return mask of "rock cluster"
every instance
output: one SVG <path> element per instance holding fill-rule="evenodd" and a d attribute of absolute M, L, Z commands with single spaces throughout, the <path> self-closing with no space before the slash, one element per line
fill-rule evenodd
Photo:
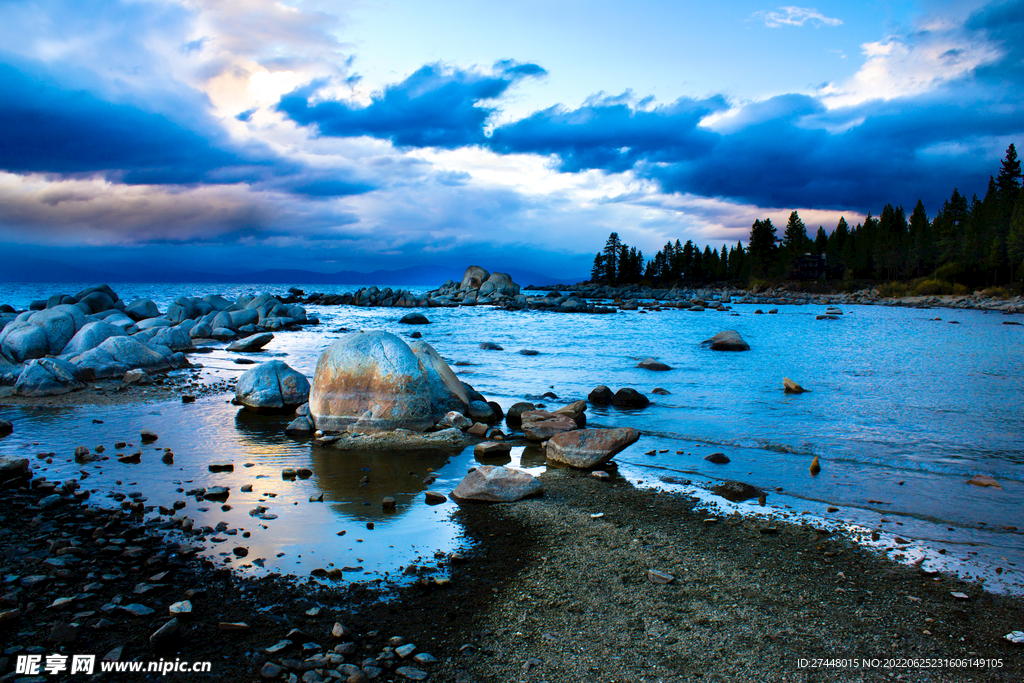
<path fill-rule="evenodd" d="M 233 302 L 216 295 L 201 297 L 178 297 L 163 314 L 151 299 L 139 299 L 126 304 L 107 284 L 90 286 L 74 295 L 55 295 L 46 300 L 33 301 L 27 311 L 19 312 L 9 305 L 0 306 L 0 384 L 13 386 L 16 395 L 35 396 L 59 394 L 83 388 L 86 381 L 124 377 L 131 370 L 158 372 L 190 366 L 185 354 L 195 350 L 194 339 L 236 340 L 242 337 L 251 337 L 233 350 L 255 351 L 273 338 L 269 331 L 316 323 L 296 301 L 294 296 L 278 298 L 268 293 L 240 297 Z"/>

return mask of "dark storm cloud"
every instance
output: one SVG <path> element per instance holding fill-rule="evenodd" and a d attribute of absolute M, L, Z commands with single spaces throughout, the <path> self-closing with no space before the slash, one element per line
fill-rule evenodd
<path fill-rule="evenodd" d="M 0 141 L 0 169 L 15 173 L 37 172 L 63 174 L 101 173 L 110 178 L 132 184 L 148 183 L 173 184 L 206 182 L 223 183 L 255 180 L 266 174 L 272 160 L 255 152 L 233 149 L 224 136 L 210 126 L 204 130 L 191 130 L 157 113 L 145 111 L 133 105 L 108 102 L 85 90 L 70 89 L 23 64 L 0 63 Z"/>
<path fill-rule="evenodd" d="M 278 109 L 301 126 L 316 126 L 321 135 L 341 137 L 367 136 L 389 140 L 398 147 L 429 147 L 453 148 L 484 143 L 486 123 L 495 110 L 479 103 L 500 97 L 515 83 L 524 78 L 541 76 L 546 73 L 540 66 L 504 60 L 496 63 L 490 74 L 446 68 L 439 64 L 425 65 L 401 82 L 387 86 L 383 91 L 374 94 L 370 105 L 362 106 L 342 101 L 310 102 L 325 83 L 317 81 L 280 99 Z"/>
<path fill-rule="evenodd" d="M 501 153 L 528 153 L 553 154 L 559 157 L 561 170 L 571 172 L 595 168 L 611 172 L 627 171 L 640 161 L 655 163 L 697 158 L 709 153 L 717 136 L 696 126 L 704 117 L 728 107 L 723 97 L 715 97 L 701 100 L 681 99 L 667 106 L 648 111 L 635 109 L 621 98 L 605 98 L 601 97 L 573 111 L 558 107 L 542 111 L 495 130 L 488 142 L 491 148 Z"/>

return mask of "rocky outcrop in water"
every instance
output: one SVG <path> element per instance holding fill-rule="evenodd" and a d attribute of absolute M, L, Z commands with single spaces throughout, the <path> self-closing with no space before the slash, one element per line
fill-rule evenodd
<path fill-rule="evenodd" d="M 140 298 L 126 305 L 108 285 L 94 285 L 73 295 L 57 294 L 31 303 L 28 311 L 18 311 L 8 304 L 0 305 L 0 385 L 15 386 L 17 395 L 36 396 L 64 393 L 84 388 L 87 381 L 123 377 L 130 369 L 159 372 L 191 365 L 184 354 L 195 351 L 194 339 L 241 340 L 235 350 L 253 352 L 272 337 L 271 330 L 291 329 L 319 322 L 309 317 L 294 293 L 279 298 L 267 293 L 243 296 L 232 302 L 218 295 L 176 298 L 162 315 L 154 301 Z M 35 363 L 31 361 L 60 358 L 60 363 Z"/>

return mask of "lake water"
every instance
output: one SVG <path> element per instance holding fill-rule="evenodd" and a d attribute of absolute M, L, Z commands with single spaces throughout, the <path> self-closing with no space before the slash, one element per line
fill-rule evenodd
<path fill-rule="evenodd" d="M 616 457 L 622 476 L 639 485 L 686 490 L 723 478 L 745 481 L 768 491 L 768 506 L 717 504 L 724 510 L 783 513 L 821 525 L 880 531 L 879 548 L 888 549 L 896 535 L 911 542 L 888 552 L 984 580 L 991 589 L 1024 592 L 1024 509 L 1021 504 L 1024 487 L 1024 327 L 1001 324 L 1021 317 L 976 311 L 849 306 L 839 321 L 814 320 L 822 306 L 779 306 L 778 315 L 754 315 L 754 305 L 733 305 L 733 312 L 637 311 L 600 316 L 498 311 L 488 308 L 428 309 L 431 325 L 416 327 L 464 380 L 504 407 L 554 391 L 553 407 L 585 397 L 594 386 L 633 387 L 647 394 L 653 404 L 639 411 L 589 407 L 589 426 L 634 426 L 644 433 L 640 441 Z M 459 527 L 448 519 L 454 505 L 426 506 L 423 479 L 431 469 L 439 480 L 428 488 L 448 493 L 474 463 L 472 449 L 453 457 L 420 458 L 339 454 L 284 437 L 286 419 L 247 415 L 221 397 L 189 404 L 165 403 L 113 408 L 35 409 L 0 407 L 0 416 L 16 423 L 16 433 L 0 441 L 2 455 L 58 453 L 45 475 L 55 480 L 91 473 L 82 483 L 100 500 L 110 491 L 142 491 L 151 505 L 187 499 L 185 511 L 201 525 L 223 521 L 240 532 L 207 551 L 226 560 L 235 544 L 249 547 L 249 555 L 235 565 L 262 559 L 267 570 L 307 573 L 315 567 L 348 567 L 351 579 L 393 575 L 411 564 L 429 564 L 435 552 L 452 552 L 461 544 Z M 320 352 L 346 329 L 382 329 L 406 336 L 413 330 L 397 322 L 408 310 L 310 306 L 321 325 L 281 334 L 255 359 L 278 357 L 311 377 Z M 115 460 L 79 467 L 69 462 L 75 446 L 105 444 L 111 456 L 114 441 L 134 441 L 143 426 L 161 434 L 141 465 L 124 465 Z M 163 307 L 181 294 L 282 292 L 289 286 L 151 285 L 112 285 L 124 300 L 147 295 Z M 0 301 L 20 306 L 58 291 L 75 293 L 77 284 L 0 284 Z M 194 356 L 208 382 L 244 372 L 219 343 L 212 354 Z M 747 353 L 720 353 L 701 348 L 699 342 L 724 329 L 737 329 L 751 345 Z M 177 490 L 213 485 L 231 486 L 228 512 L 212 501 L 197 503 Z M 516 449 L 514 462 L 540 473 L 545 465 L 535 452 Z M 291 482 L 280 479 L 282 467 L 310 467 L 313 477 Z M 988 474 L 1001 482 L 1002 490 L 965 484 L 975 474 Z M 654 373 L 634 366 L 650 355 L 673 368 Z M 800 396 L 782 393 L 784 375 L 812 390 Z M 224 460 L 236 464 L 231 474 L 209 474 L 207 464 Z M 400 501 L 396 513 L 383 513 L 379 500 L 389 494 Z M 727 465 L 713 465 L 702 458 L 720 450 L 732 460 Z M 155 447 L 173 449 L 175 465 L 162 465 Z M 257 504 L 278 518 L 263 521 L 248 514 Z M 814 456 L 820 458 L 822 472 L 814 478 L 807 471 Z M 497 342 L 505 351 L 480 350 L 483 341 Z M 306 291 L 349 291 L 356 287 L 316 287 Z M 243 483 L 254 483 L 253 494 L 238 491 Z M 520 356 L 519 349 L 537 349 L 537 356 Z M 323 492 L 325 503 L 308 502 Z M 651 395 L 655 386 L 670 394 Z"/>

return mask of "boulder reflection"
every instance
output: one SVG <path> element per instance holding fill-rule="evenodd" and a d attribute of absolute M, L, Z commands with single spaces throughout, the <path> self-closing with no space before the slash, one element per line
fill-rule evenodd
<path fill-rule="evenodd" d="M 345 451 L 313 445 L 311 449 L 311 462 L 317 487 L 326 493 L 325 500 L 331 501 L 335 509 L 367 519 L 383 519 L 399 517 L 410 509 L 410 504 L 429 488 L 423 481 L 449 463 L 450 454 L 438 451 L 424 452 Z M 383 498 L 394 497 L 398 507 L 393 510 L 383 510 L 382 505 Z"/>

